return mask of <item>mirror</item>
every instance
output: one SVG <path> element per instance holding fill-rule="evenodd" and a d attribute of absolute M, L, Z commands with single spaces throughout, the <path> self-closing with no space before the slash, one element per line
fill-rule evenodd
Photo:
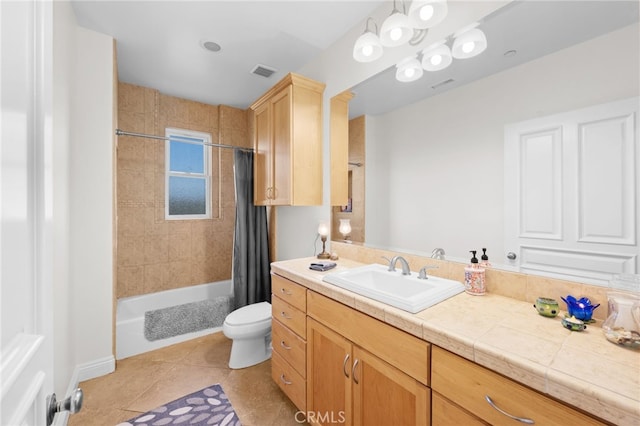
<path fill-rule="evenodd" d="M 364 243 L 370 246 L 429 256 L 434 248 L 443 248 L 449 260 L 469 261 L 469 251 L 486 247 L 493 266 L 513 269 L 506 256 L 513 249 L 504 245 L 504 131 L 505 125 L 638 95 L 638 3 L 603 1 L 553 2 L 515 1 L 487 17 L 480 26 L 487 36 L 488 49 L 476 58 L 455 61 L 449 68 L 433 73 L 426 72 L 421 79 L 412 83 L 397 83 L 393 67 L 353 87 L 354 96 L 349 105 L 351 118 L 364 115 L 364 165 L 350 170 L 364 170 Z M 333 207 L 334 223 L 344 213 Z"/>

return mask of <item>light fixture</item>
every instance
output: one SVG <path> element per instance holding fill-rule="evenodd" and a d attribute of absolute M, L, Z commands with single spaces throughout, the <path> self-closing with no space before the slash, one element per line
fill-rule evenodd
<path fill-rule="evenodd" d="M 454 58 L 461 59 L 471 58 L 483 52 L 487 47 L 487 42 L 485 34 L 477 28 L 478 23 L 475 23 L 461 30 L 454 34 L 455 39 L 451 50 Z"/>
<path fill-rule="evenodd" d="M 353 51 L 353 56 L 356 61 L 361 62 L 371 62 L 381 57 L 383 53 L 383 47 L 377 34 L 377 25 L 372 18 L 368 18 L 366 24 L 365 31 L 356 41 Z M 371 32 L 369 28 L 369 21 L 372 21 L 375 26 L 375 32 Z"/>
<path fill-rule="evenodd" d="M 413 0 L 409 9 L 408 17 L 410 25 L 415 28 L 422 29 L 430 28 L 442 22 L 448 13 L 448 8 L 446 0 Z"/>
<path fill-rule="evenodd" d="M 350 243 L 352 242 L 348 239 L 351 231 L 352 230 L 350 222 L 350 219 L 339 219 L 339 231 L 343 236 L 344 242 Z"/>
<path fill-rule="evenodd" d="M 422 66 L 425 70 L 433 72 L 447 68 L 452 62 L 453 58 L 449 47 L 445 44 L 445 40 L 438 42 L 423 50 L 422 62 Z"/>
<path fill-rule="evenodd" d="M 406 14 L 399 11 L 396 5 L 396 0 L 394 0 L 394 8 L 390 16 L 386 18 L 381 27 L 380 32 L 380 40 L 383 46 L 392 47 L 400 46 L 410 40 L 413 34 L 413 30 L 409 24 L 409 20 Z"/>
<path fill-rule="evenodd" d="M 326 240 L 329 233 L 329 227 L 327 221 L 320 221 L 318 228 L 318 234 L 320 235 L 322 243 L 322 252 L 317 255 L 317 259 L 329 259 L 330 255 L 325 249 Z"/>
<path fill-rule="evenodd" d="M 401 82 L 411 82 L 417 80 L 422 77 L 423 73 L 423 68 L 415 55 L 410 57 L 406 58 L 396 65 L 397 68 L 396 73 L 396 79 Z"/>

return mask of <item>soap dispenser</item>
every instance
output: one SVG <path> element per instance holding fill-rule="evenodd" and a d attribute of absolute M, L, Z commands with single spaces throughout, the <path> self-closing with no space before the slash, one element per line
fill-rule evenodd
<path fill-rule="evenodd" d="M 484 295 L 486 291 L 485 282 L 485 268 L 479 264 L 476 255 L 477 251 L 473 250 L 472 253 L 471 263 L 465 267 L 465 290 L 468 294 L 477 295 Z"/>
<path fill-rule="evenodd" d="M 486 248 L 482 248 L 483 253 L 481 256 L 480 266 L 486 269 L 487 268 L 488 268 L 492 265 L 489 263 L 489 259 L 486 253 L 487 249 Z"/>

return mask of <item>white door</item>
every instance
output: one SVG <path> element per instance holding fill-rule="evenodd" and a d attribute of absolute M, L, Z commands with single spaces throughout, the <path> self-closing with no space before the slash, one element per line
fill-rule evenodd
<path fill-rule="evenodd" d="M 518 255 L 514 262 L 525 272 L 532 272 L 595 284 L 606 285 L 613 274 L 628 273 L 639 273 L 638 232 L 640 228 L 640 185 L 638 181 L 640 161 L 638 118 L 639 98 L 631 98 L 505 126 L 505 249 Z"/>
<path fill-rule="evenodd" d="M 0 385 L 1 394 L 0 424 L 4 426 L 46 424 L 46 398 L 53 390 L 52 291 L 51 178 L 52 40 L 52 6 L 50 2 L 35 1 L 0 1 L 0 40 L 1 44 L 0 93 L 1 110 L 0 123 L 1 144 L 0 153 Z"/>

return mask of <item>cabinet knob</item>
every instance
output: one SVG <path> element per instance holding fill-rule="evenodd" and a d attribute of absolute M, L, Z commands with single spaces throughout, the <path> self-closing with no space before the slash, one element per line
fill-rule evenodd
<path fill-rule="evenodd" d="M 282 294 L 287 295 L 292 295 L 292 293 L 291 292 L 286 290 L 285 288 L 281 288 L 281 290 L 280 290 Z"/>

